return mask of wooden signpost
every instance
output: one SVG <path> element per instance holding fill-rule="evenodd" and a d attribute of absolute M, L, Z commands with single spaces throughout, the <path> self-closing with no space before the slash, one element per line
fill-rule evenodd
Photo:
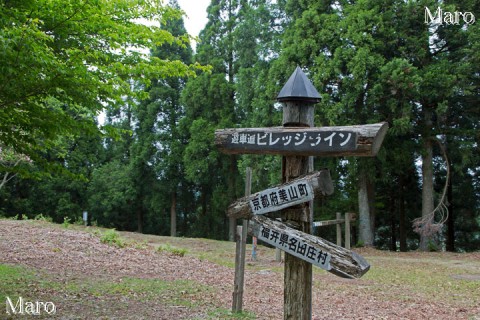
<path fill-rule="evenodd" d="M 250 235 L 255 236 L 259 239 L 267 243 L 288 253 L 334 274 L 346 278 L 360 278 L 369 270 L 370 266 L 366 260 L 357 254 L 349 250 L 318 237 L 293 229 L 278 221 L 262 216 L 256 216 L 251 219 L 248 231 Z"/>
<path fill-rule="evenodd" d="M 223 152 L 229 154 L 263 154 L 286 155 L 315 156 L 376 156 L 388 126 L 385 122 L 359 126 L 344 126 L 313 128 L 284 127 L 262 128 L 227 129 L 215 130 L 215 145 Z"/>
<path fill-rule="evenodd" d="M 249 219 L 254 215 L 264 214 L 277 211 L 299 204 L 311 201 L 316 195 L 319 196 L 331 195 L 334 190 L 329 171 L 327 170 L 320 170 L 322 171 L 302 177 L 281 185 L 261 191 L 247 197 L 242 198 L 233 203 L 228 207 L 227 212 L 228 216 L 232 217 Z"/>
<path fill-rule="evenodd" d="M 312 201 L 315 196 L 325 196 L 333 193 L 333 186 L 328 170 L 323 170 L 312 174 L 313 166 L 313 156 L 376 156 L 389 126 L 385 123 L 337 127 L 313 127 L 314 111 L 313 105 L 320 100 L 320 95 L 298 66 L 278 95 L 277 100 L 283 104 L 283 127 L 263 128 L 222 129 L 215 132 L 215 144 L 222 152 L 230 154 L 271 154 L 282 155 L 282 174 L 283 184 L 256 193 L 238 200 L 229 206 L 227 214 L 234 217 L 250 219 L 249 233 L 261 240 L 285 251 L 284 286 L 284 319 L 307 320 L 312 318 L 312 264 L 339 276 L 349 278 L 358 278 L 367 272 L 370 266 L 362 257 L 348 250 L 320 238 L 310 235 L 313 221 Z M 282 223 L 267 217 L 274 212 L 281 212 Z"/>

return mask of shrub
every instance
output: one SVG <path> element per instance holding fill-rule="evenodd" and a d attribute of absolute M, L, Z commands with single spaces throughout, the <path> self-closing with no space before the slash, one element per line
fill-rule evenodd
<path fill-rule="evenodd" d="M 120 248 L 126 247 L 125 246 L 125 241 L 121 238 L 119 234 L 115 229 L 112 229 L 107 231 L 101 236 L 100 241 L 107 244 L 111 245 L 115 245 Z"/>
<path fill-rule="evenodd" d="M 182 257 L 188 252 L 187 249 L 181 248 L 177 248 L 173 247 L 169 244 L 164 244 L 166 245 L 160 245 L 157 249 L 158 252 L 168 252 L 174 255 Z"/>
<path fill-rule="evenodd" d="M 34 220 L 48 222 L 53 222 L 53 219 L 52 218 L 47 216 L 47 217 L 42 214 L 39 214 L 34 217 Z"/>
<path fill-rule="evenodd" d="M 70 224 L 71 219 L 70 218 L 65 216 L 64 219 L 63 224 L 62 222 L 63 227 L 67 228 L 71 225 Z"/>

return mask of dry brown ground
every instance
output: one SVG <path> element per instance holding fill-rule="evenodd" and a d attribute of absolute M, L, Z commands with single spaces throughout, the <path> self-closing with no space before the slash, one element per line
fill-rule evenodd
<path fill-rule="evenodd" d="M 223 308 L 230 309 L 233 283 L 233 268 L 217 264 L 190 254 L 182 258 L 168 253 L 159 253 L 151 248 L 137 248 L 133 246 L 121 248 L 101 243 L 98 236 L 88 232 L 45 223 L 22 221 L 0 220 L 0 264 L 25 266 L 37 271 L 39 276 L 46 275 L 65 286 L 52 289 L 37 287 L 31 289 L 38 299 L 56 302 L 58 319 L 207 319 L 224 318 L 220 315 L 208 315 L 211 310 Z M 441 290 L 452 289 L 446 284 L 425 292 L 418 292 L 402 281 L 382 282 L 382 273 L 356 280 L 341 279 L 320 270 L 314 273 L 313 304 L 313 319 L 480 319 L 480 282 L 476 277 L 480 272 L 480 254 L 431 254 L 407 253 L 397 254 L 372 250 L 363 250 L 359 252 L 372 263 L 372 271 L 376 266 L 387 273 L 389 262 L 393 267 L 399 263 L 412 266 L 412 261 L 425 259 L 424 267 L 431 268 L 431 259 L 445 262 L 438 268 L 450 268 L 446 265 L 459 265 L 463 274 L 454 274 L 444 280 L 455 287 L 456 281 L 470 281 L 472 293 L 466 295 L 459 292 L 458 297 L 445 297 Z M 162 302 L 162 299 L 151 300 L 130 294 L 97 296 L 86 291 L 78 290 L 72 295 L 69 285 L 87 281 L 101 281 L 120 282 L 127 278 L 161 279 L 167 281 L 190 280 L 209 289 L 198 292 L 182 291 L 183 299 L 192 299 L 192 304 L 187 306 Z M 260 250 L 260 261 L 248 267 L 246 273 L 245 309 L 255 314 L 257 319 L 283 319 L 283 286 L 282 265 L 270 260 L 270 252 L 264 255 Z M 149 243 L 161 243 L 166 238 L 122 233 L 124 237 L 136 238 Z M 206 250 L 216 242 L 191 240 L 192 250 Z M 4 314 L 3 302 L 0 301 L 0 319 Z M 461 280 L 457 277 L 471 277 Z M 229 250 L 225 255 L 233 255 Z"/>

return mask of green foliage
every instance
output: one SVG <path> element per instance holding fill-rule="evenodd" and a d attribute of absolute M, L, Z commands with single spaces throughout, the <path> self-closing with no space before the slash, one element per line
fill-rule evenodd
<path fill-rule="evenodd" d="M 181 257 L 185 256 L 185 255 L 188 251 L 188 250 L 184 248 L 180 248 L 172 247 L 170 244 L 166 243 L 168 244 L 160 245 L 157 249 L 157 251 L 160 252 L 167 252 L 172 254 L 173 255 Z"/>
<path fill-rule="evenodd" d="M 30 285 L 35 278 L 34 273 L 24 267 L 0 264 L 0 301 L 6 301 L 6 296 L 11 298 L 21 296 L 26 297 L 30 297 L 31 293 L 31 288 L 28 287 L 29 283 Z"/>
<path fill-rule="evenodd" d="M 163 304 L 177 306 L 195 307 L 197 303 L 203 302 L 201 298 L 211 289 L 192 281 L 186 280 L 166 281 L 158 279 L 142 279 L 129 277 L 118 279 L 88 279 L 82 277 L 65 281 L 59 281 L 57 277 L 40 271 L 32 270 L 21 267 L 0 264 L 0 299 L 5 302 L 7 296 L 14 300 L 21 296 L 26 300 L 35 301 L 40 298 L 37 296 L 32 296 L 32 287 L 37 292 L 60 292 L 70 295 L 82 295 L 85 299 L 102 300 L 117 299 L 120 295 L 130 299 L 138 299 L 142 304 L 146 301 L 161 299 Z M 58 300 L 54 300 L 56 304 Z"/>
<path fill-rule="evenodd" d="M 128 166 L 118 161 L 114 160 L 94 170 L 92 179 L 88 187 L 90 214 L 102 225 L 108 227 L 114 227 L 122 229 L 132 229 L 128 227 L 129 221 L 129 213 L 132 209 L 131 204 L 135 197 L 135 193 L 129 173 Z"/>
<path fill-rule="evenodd" d="M 119 247 L 120 248 L 124 248 L 126 245 L 125 241 L 120 236 L 118 232 L 114 229 L 112 229 L 105 231 L 101 236 L 100 241 L 103 243 Z"/>
<path fill-rule="evenodd" d="M 194 120 L 190 128 L 191 138 L 187 147 L 185 150 L 184 161 L 186 168 L 186 177 L 192 181 L 198 183 L 200 183 L 208 180 L 214 167 L 215 167 L 217 163 L 218 153 L 213 146 L 214 134 L 214 130 L 207 121 L 202 118 Z"/>
<path fill-rule="evenodd" d="M 0 66 L 0 180 L 7 171 L 9 182 L 0 187 L 0 215 L 32 218 L 40 212 L 60 224 L 64 218 L 79 222 L 78 215 L 85 210 L 89 211 L 91 219 L 104 227 L 160 234 L 170 234 L 170 210 L 177 212 L 177 234 L 224 239 L 228 229 L 225 208 L 243 193 L 245 167 L 253 168 L 253 192 L 281 182 L 281 157 L 262 155 L 222 155 L 214 146 L 214 130 L 228 127 L 268 127 L 281 125 L 282 110 L 275 103 L 275 97 L 295 67 L 300 65 L 323 96 L 316 108 L 315 125 L 346 125 L 387 121 L 390 128 L 377 157 L 366 161 L 353 158 L 316 158 L 315 169 L 329 168 L 336 184 L 335 195 L 316 201 L 314 219 L 331 219 L 336 211 L 358 212 L 358 174 L 367 174 L 369 192 L 376 199 L 368 204 L 377 225 L 375 238 L 378 248 L 410 250 L 418 245 L 418 236 L 413 234 L 409 222 L 420 215 L 422 180 L 418 159 L 425 154 L 424 140 L 439 139 L 446 147 L 452 171 L 451 214 L 454 218 L 457 250 L 475 250 L 480 240 L 478 229 L 480 207 L 479 156 L 479 119 L 476 107 L 479 102 L 480 24 L 428 27 L 423 21 L 423 8 L 438 6 L 436 1 L 367 0 L 355 1 L 212 1 L 208 9 L 208 21 L 194 55 L 186 40 L 184 24 L 175 0 L 168 8 L 155 1 L 140 1 L 138 7 L 127 1 L 74 2 L 66 0 L 6 2 L 0 11 L 1 60 L 8 62 Z M 445 163 L 434 146 L 435 192 L 441 192 L 446 176 Z M 475 0 L 459 4 L 440 3 L 446 9 L 475 12 Z M 159 22 L 159 27 L 148 27 L 132 22 L 143 16 Z M 38 178 L 45 167 L 61 169 L 36 181 L 24 179 L 25 174 Z M 99 126 L 94 119 L 106 107 L 106 121 Z M 150 55 L 128 49 L 133 46 L 150 50 Z M 77 179 L 56 173 L 69 170 Z M 201 69 L 191 61 L 211 65 Z M 16 163 L 19 157 L 35 160 Z"/>
<path fill-rule="evenodd" d="M 161 1 L 138 1 L 134 3 L 126 0 L 85 2 L 65 0 L 44 0 L 40 1 L 10 1 L 3 4 L 0 13 L 0 40 L 1 45 L 0 60 L 5 62 L 0 65 L 0 141 L 2 145 L 13 148 L 16 153 L 26 155 L 39 164 L 47 164 L 42 152 L 58 149 L 60 136 L 70 141 L 76 135 L 92 136 L 102 134 L 94 119 L 105 105 L 115 107 L 123 104 L 126 96 L 132 99 L 142 99 L 146 94 L 142 91 L 132 90 L 131 79 L 147 86 L 152 77 L 182 76 L 195 75 L 195 71 L 201 68 L 197 65 L 188 65 L 178 60 L 165 60 L 143 54 L 142 50 L 165 43 L 183 46 L 187 40 L 183 37 L 176 37 L 159 27 L 143 25 L 134 21 L 145 19 L 156 21 L 164 21 L 180 15 L 179 11 L 164 6 Z"/>
<path fill-rule="evenodd" d="M 287 13 L 292 17 L 283 37 L 283 50 L 273 67 L 278 80 L 283 79 L 298 64 L 309 71 L 316 87 L 325 93 L 317 108 L 317 119 L 326 124 L 344 125 L 388 121 L 390 129 L 377 161 L 369 168 L 375 168 L 369 175 L 376 192 L 377 203 L 369 209 L 376 211 L 376 223 L 384 229 L 393 224 L 389 236 L 395 237 L 397 222 L 402 230 L 412 230 L 406 224 L 421 212 L 417 197 L 420 183 L 416 166 L 417 157 L 423 153 L 424 145 L 422 141 L 441 135 L 463 141 L 471 139 L 470 128 L 478 126 L 478 116 L 465 110 L 471 110 L 471 102 L 478 100 L 470 95 L 471 84 L 478 82 L 477 76 L 473 70 L 479 54 L 474 54 L 469 49 L 478 45 L 478 36 L 473 36 L 478 26 L 444 25 L 432 28 L 425 24 L 421 18 L 425 6 L 436 7 L 438 2 L 373 1 L 369 0 L 335 3 L 328 1 L 287 1 Z M 332 209 L 336 207 L 346 207 L 356 211 L 356 175 L 352 169 L 347 175 L 339 177 L 337 188 L 345 192 L 345 186 L 353 185 L 352 193 L 341 202 L 337 200 L 327 200 L 327 205 L 333 204 Z M 412 237 L 410 232 L 402 231 L 399 242 L 406 243 L 406 237 Z M 459 121 L 458 115 L 468 113 L 472 118 L 468 121 Z M 462 10 L 473 10 L 473 3 L 464 3 Z M 450 154 L 456 154 L 460 149 L 454 147 Z M 383 245 L 388 239 L 377 237 Z M 349 161 L 349 166 L 356 166 L 356 161 Z M 338 163 L 333 170 L 339 171 Z"/>
<path fill-rule="evenodd" d="M 71 219 L 68 217 L 64 217 L 63 223 L 62 224 L 64 228 L 69 228 L 71 224 Z"/>

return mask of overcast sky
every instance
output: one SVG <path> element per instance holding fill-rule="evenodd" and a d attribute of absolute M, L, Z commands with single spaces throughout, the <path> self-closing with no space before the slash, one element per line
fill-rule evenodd
<path fill-rule="evenodd" d="M 207 15 L 206 10 L 209 4 L 210 4 L 210 0 L 178 0 L 180 7 L 185 11 L 187 16 L 184 19 L 185 26 L 189 34 L 193 36 L 198 36 L 199 32 L 204 28 L 207 22 Z M 192 46 L 195 50 L 195 46 L 193 43 Z"/>

